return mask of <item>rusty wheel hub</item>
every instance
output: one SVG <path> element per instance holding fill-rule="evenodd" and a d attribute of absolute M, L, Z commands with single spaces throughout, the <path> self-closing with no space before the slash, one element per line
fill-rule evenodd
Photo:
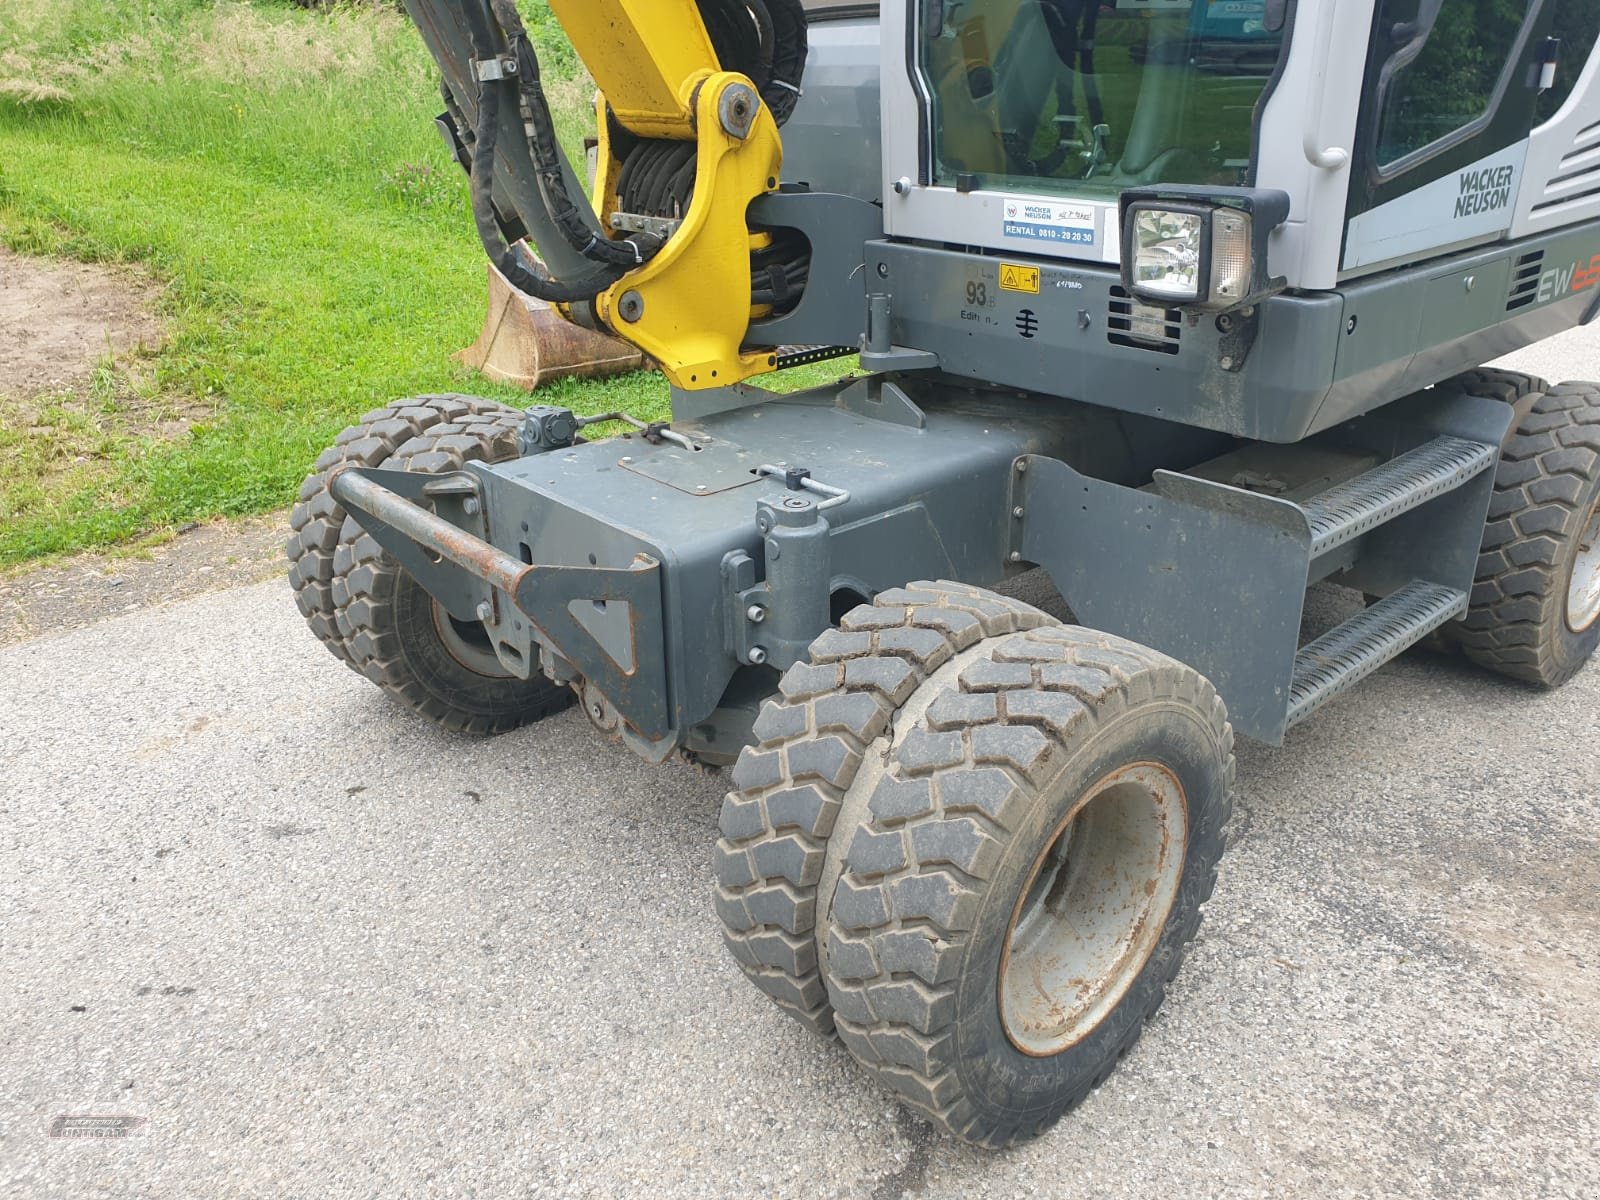
<path fill-rule="evenodd" d="M 491 679 L 508 679 L 514 677 L 503 666 L 495 652 L 486 629 L 481 622 L 466 622 L 455 619 L 438 601 L 432 601 L 433 621 L 441 643 L 452 658 L 469 670 Z"/>
<path fill-rule="evenodd" d="M 1188 833 L 1185 798 L 1178 780 L 1166 767 L 1144 762 L 1119 769 L 1087 790 L 1051 835 L 1016 903 L 1002 956 L 999 985 L 1000 1012 L 1007 1037 L 1022 1053 L 1041 1058 L 1061 1053 L 1091 1031 L 1112 1010 L 1139 975 L 1157 945 L 1178 892 Z"/>

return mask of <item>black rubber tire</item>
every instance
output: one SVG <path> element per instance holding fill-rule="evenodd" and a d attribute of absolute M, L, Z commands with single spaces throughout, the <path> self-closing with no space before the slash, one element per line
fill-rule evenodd
<path fill-rule="evenodd" d="M 960 1138 L 992 1149 L 1039 1135 L 1105 1080 L 1161 1004 L 1214 886 L 1234 789 L 1233 735 L 1221 699 L 1199 673 L 1148 648 L 1082 628 L 1059 625 L 988 640 L 930 681 L 898 718 L 893 749 L 854 830 L 842 816 L 834 839 L 849 841 L 821 966 L 841 1040 L 857 1059 L 902 1099 Z M 1006 1033 L 998 999 L 1002 955 L 1021 892 L 1078 800 L 1109 773 L 1143 763 L 1161 764 L 1179 783 L 1188 827 L 1162 929 L 1117 1002 L 1067 1048 L 1039 1056 L 1021 1052 Z"/>
<path fill-rule="evenodd" d="M 1471 395 L 1498 401 L 1514 407 L 1524 402 L 1528 397 L 1548 392 L 1550 385 L 1543 378 L 1527 373 L 1491 367 L 1482 367 L 1459 374 L 1439 386 L 1443 389 L 1457 389 Z M 1438 628 L 1416 643 L 1412 650 L 1437 655 L 1451 655 L 1461 652 L 1459 636 L 1463 622 L 1456 620 Z M 1369 605 L 1381 598 L 1369 594 L 1366 598 Z"/>
<path fill-rule="evenodd" d="M 311 627 L 331 650 L 399 702 L 449 730 L 485 735 L 510 730 L 557 712 L 574 702 L 572 691 L 537 674 L 525 681 L 480 663 L 475 668 L 451 652 L 436 623 L 442 617 L 425 590 L 332 500 L 326 485 L 331 469 L 346 462 L 428 473 L 455 471 L 470 461 L 495 462 L 515 458 L 522 411 L 474 396 L 427 396 L 379 410 L 345 432 L 318 461 L 318 471 L 305 484 L 292 522 L 297 532 L 290 542 L 291 575 Z M 338 518 L 338 534 L 330 540 L 326 528 Z"/>
<path fill-rule="evenodd" d="M 333 599 L 334 556 L 346 523 L 346 513 L 327 489 L 328 476 L 335 468 L 352 464 L 375 469 L 391 459 L 402 445 L 439 425 L 473 415 L 503 411 L 504 406 L 467 395 L 431 395 L 404 400 L 365 414 L 358 423 L 340 432 L 333 445 L 319 456 L 312 472 L 303 483 L 290 517 L 291 533 L 286 545 L 290 581 L 298 607 L 311 629 L 335 657 L 354 667 L 351 651 L 337 624 L 337 605 Z"/>
<path fill-rule="evenodd" d="M 832 1036 L 834 1019 L 817 967 L 816 929 L 823 927 L 831 892 L 819 897 L 819 880 L 836 872 L 841 848 L 829 842 L 843 798 L 876 741 L 883 737 L 896 710 L 937 668 L 982 639 L 1054 623 L 1052 618 L 1030 605 L 962 584 L 920 582 L 879 594 L 872 604 L 858 606 L 810 646 L 810 663 L 792 666 L 781 679 L 779 695 L 766 703 L 753 728 L 759 743 L 743 750 L 732 772 L 733 788 L 723 802 L 715 857 L 716 905 L 727 946 L 748 978 L 788 1013 L 821 1036 Z"/>
<path fill-rule="evenodd" d="M 1441 388 L 1455 388 L 1472 395 L 1501 401 L 1514 406 L 1531 394 L 1548 392 L 1551 386 L 1543 378 L 1526 373 L 1498 368 L 1482 367 L 1458 375 L 1442 384 Z"/>
<path fill-rule="evenodd" d="M 1566 383 L 1549 389 L 1537 400 L 1501 456 L 1469 612 L 1453 630 L 1452 637 L 1469 659 L 1502 675 L 1549 689 L 1568 681 L 1593 654 L 1600 639 L 1600 622 L 1576 633 L 1567 621 L 1567 598 L 1583 532 L 1600 499 L 1600 384 Z"/>

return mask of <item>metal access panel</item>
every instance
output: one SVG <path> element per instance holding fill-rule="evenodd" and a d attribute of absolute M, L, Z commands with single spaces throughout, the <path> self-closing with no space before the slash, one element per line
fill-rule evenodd
<path fill-rule="evenodd" d="M 939 249 L 877 241 L 868 247 L 868 271 L 890 294 L 894 344 L 936 352 L 941 368 L 951 373 L 1256 439 L 1290 442 L 1306 435 L 1332 381 L 1344 320 L 1342 299 L 1336 294 L 1273 297 L 1261 307 L 1260 334 L 1248 350 L 1236 349 L 1235 370 L 1224 366 L 1229 340 L 1211 317 L 1191 321 L 1177 312 L 1135 304 L 1122 290 L 1116 271 L 1034 258 L 992 258 Z"/>
<path fill-rule="evenodd" d="M 889 242 L 868 244 L 868 273 L 889 297 L 894 345 L 934 353 L 946 372 L 1264 441 L 1293 442 L 1351 419 L 1486 362 L 1593 319 L 1600 302 L 1600 222 L 1592 221 L 1518 243 L 1488 247 L 1350 283 L 1337 292 L 1274 295 L 1260 305 L 1254 328 L 1237 316 L 1226 333 L 1217 318 L 1139 305 L 1122 291 L 1117 273 L 1108 268 L 1019 256 L 989 256 Z"/>

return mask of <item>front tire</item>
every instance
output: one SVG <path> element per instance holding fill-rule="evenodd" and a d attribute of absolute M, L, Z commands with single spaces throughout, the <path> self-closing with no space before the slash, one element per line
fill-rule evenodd
<path fill-rule="evenodd" d="M 734 789 L 724 798 L 715 857 L 716 903 L 727 947 L 747 977 L 783 1010 L 821 1037 L 834 1034 L 833 1012 L 818 968 L 843 847 L 833 833 L 843 805 L 865 785 L 859 777 L 884 750 L 888 728 L 898 709 L 939 669 L 986 638 L 1054 623 L 1052 618 L 1032 606 L 970 585 L 943 581 L 914 583 L 884 592 L 842 617 L 840 628 L 823 633 L 810 647 L 809 661 L 792 666 L 781 679 L 779 696 L 766 702 L 754 727 L 757 744 L 743 751 L 731 774 Z"/>
<path fill-rule="evenodd" d="M 1234 784 L 1232 734 L 1221 700 L 1199 673 L 1140 645 L 1077 627 L 1046 627 L 989 640 L 904 709 L 882 772 L 853 828 L 835 831 L 849 845 L 831 911 L 832 927 L 820 965 L 840 1038 L 857 1059 L 906 1101 L 964 1140 L 992 1148 L 1039 1135 L 1109 1075 L 1161 1003 L 1214 886 Z"/>

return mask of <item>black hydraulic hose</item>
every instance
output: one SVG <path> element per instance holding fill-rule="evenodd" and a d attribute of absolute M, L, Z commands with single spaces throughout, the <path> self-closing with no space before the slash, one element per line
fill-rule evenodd
<path fill-rule="evenodd" d="M 547 212 L 570 245 L 585 257 L 598 263 L 630 269 L 643 265 L 661 248 L 662 240 L 641 234 L 615 242 L 594 232 L 568 194 L 554 122 L 542 86 L 538 60 L 513 0 L 488 0 L 489 8 L 514 52 L 517 63 L 516 87 L 525 104 L 525 114 L 529 119 L 529 146 Z"/>
<path fill-rule="evenodd" d="M 808 53 L 809 26 L 801 0 L 752 0 L 764 9 L 771 28 L 771 56 L 768 81 L 761 91 L 762 98 L 772 112 L 775 122 L 781 127 L 793 113 L 801 96 L 801 84 Z"/>
<path fill-rule="evenodd" d="M 475 222 L 486 253 L 514 288 L 550 303 L 590 302 L 628 272 L 648 262 L 664 245 L 663 238 L 641 233 L 616 241 L 595 232 L 571 198 L 553 121 L 542 86 L 538 59 L 513 0 L 479 0 L 462 6 L 478 64 L 500 59 L 502 43 L 510 48 L 517 69 L 501 79 L 479 79 L 478 120 L 472 147 L 471 194 Z M 725 68 L 750 75 L 780 126 L 798 104 L 807 51 L 808 29 L 801 0 L 697 0 Z M 565 281 L 549 276 L 509 244 L 494 204 L 494 180 L 502 106 L 514 96 L 528 134 L 523 149 L 533 167 L 546 213 L 558 233 L 583 257 L 597 263 L 597 271 L 580 280 Z M 624 162 L 621 193 L 642 202 L 635 211 L 681 216 L 692 195 L 695 168 L 692 143 L 643 143 L 635 146 Z M 761 263 L 753 272 L 752 303 L 783 306 L 805 288 L 809 271 L 809 254 L 801 254 L 798 261 Z"/>
<path fill-rule="evenodd" d="M 476 131 L 470 186 L 473 213 L 480 239 L 490 259 L 512 286 L 527 294 L 550 303 L 577 303 L 591 301 L 620 278 L 624 271 L 614 267 L 584 280 L 567 283 L 539 272 L 505 241 L 493 203 L 493 186 L 502 89 L 486 82 L 480 90 L 478 127 Z"/>
<path fill-rule="evenodd" d="M 744 74 L 750 78 L 780 127 L 792 114 L 801 96 L 800 85 L 806 63 L 809 31 L 802 0 L 697 0 L 697 6 L 723 69 Z"/>

